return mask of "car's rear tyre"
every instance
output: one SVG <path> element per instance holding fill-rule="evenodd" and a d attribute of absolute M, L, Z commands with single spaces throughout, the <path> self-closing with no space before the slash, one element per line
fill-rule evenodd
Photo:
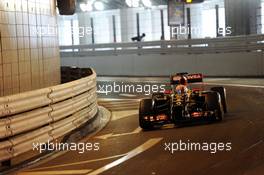
<path fill-rule="evenodd" d="M 153 126 L 151 122 L 144 120 L 145 115 L 146 116 L 150 116 L 153 115 L 152 103 L 152 99 L 144 99 L 140 101 L 139 112 L 139 125 L 142 129 L 146 130 L 150 130 L 153 129 Z"/>
<path fill-rule="evenodd" d="M 221 97 L 221 101 L 224 113 L 227 113 L 227 109 L 226 94 L 226 89 L 223 87 L 215 87 L 211 88 L 211 90 L 219 93 Z"/>
<path fill-rule="evenodd" d="M 213 111 L 215 112 L 213 120 L 218 121 L 222 121 L 223 119 L 223 110 L 221 102 L 221 97 L 219 93 L 214 91 L 213 91 L 206 93 L 206 104 L 209 111 Z"/>

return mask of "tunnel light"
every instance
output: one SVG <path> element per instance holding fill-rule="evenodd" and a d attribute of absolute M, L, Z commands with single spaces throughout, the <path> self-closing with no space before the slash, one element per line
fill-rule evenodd
<path fill-rule="evenodd" d="M 126 0 L 126 4 L 130 7 L 139 7 L 139 0 Z"/>
<path fill-rule="evenodd" d="M 105 9 L 103 2 L 99 1 L 95 1 L 97 2 L 94 2 L 94 5 L 95 9 L 101 11 Z"/>
<path fill-rule="evenodd" d="M 56 9 L 56 14 L 59 15 L 59 10 L 57 6 Z"/>
<path fill-rule="evenodd" d="M 127 6 L 132 7 L 132 2 L 133 1 L 129 0 L 124 1 L 126 2 Z"/>
<path fill-rule="evenodd" d="M 93 9 L 93 7 L 92 2 L 87 2 L 87 11 L 92 11 Z"/>
<path fill-rule="evenodd" d="M 87 4 L 82 3 L 81 5 L 80 3 L 80 8 L 83 12 L 86 11 L 87 11 Z"/>
<path fill-rule="evenodd" d="M 132 3 L 133 7 L 139 7 L 139 0 L 132 0 Z"/>
<path fill-rule="evenodd" d="M 148 8 L 152 7 L 152 3 L 151 0 L 142 0 L 142 4 L 146 7 Z"/>
<path fill-rule="evenodd" d="M 80 4 L 80 8 L 83 12 L 92 11 L 93 10 L 92 3 L 88 2 L 85 4 L 86 3 L 82 3 Z"/>

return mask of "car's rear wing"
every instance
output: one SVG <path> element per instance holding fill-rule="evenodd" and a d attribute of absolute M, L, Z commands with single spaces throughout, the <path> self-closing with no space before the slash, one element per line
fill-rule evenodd
<path fill-rule="evenodd" d="M 185 76 L 187 79 L 189 84 L 190 83 L 198 83 L 203 82 L 203 75 L 199 73 L 200 74 L 195 74 L 179 73 L 181 74 L 172 75 L 171 78 L 171 84 L 175 85 L 179 84 L 179 82 L 182 76 Z"/>

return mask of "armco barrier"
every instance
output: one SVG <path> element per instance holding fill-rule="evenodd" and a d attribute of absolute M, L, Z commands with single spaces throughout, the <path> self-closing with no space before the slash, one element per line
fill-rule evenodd
<path fill-rule="evenodd" d="M 38 90 L 0 98 L 0 162 L 9 160 L 33 149 L 33 143 L 46 143 L 49 141 L 54 141 L 58 139 L 72 131 L 96 116 L 98 105 L 97 107 L 96 84 L 96 73 L 93 71 L 92 75 L 72 82 L 56 86 Z"/>
<path fill-rule="evenodd" d="M 140 42 L 120 43 L 91 44 L 87 45 L 60 46 L 60 52 L 62 58 L 67 57 L 81 57 L 104 56 L 129 55 L 134 54 L 142 55 L 155 54 L 198 54 L 221 53 L 230 53 L 239 52 L 250 51 L 254 52 L 259 50 L 263 50 L 264 44 L 264 35 L 248 35 L 244 36 L 235 36 L 214 38 L 198 39 L 179 40 L 159 41 Z"/>

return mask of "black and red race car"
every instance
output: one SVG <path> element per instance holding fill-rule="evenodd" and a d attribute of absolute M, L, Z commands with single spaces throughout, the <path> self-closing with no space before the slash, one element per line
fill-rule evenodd
<path fill-rule="evenodd" d="M 227 114 L 226 91 L 224 87 L 214 87 L 209 90 L 203 90 L 200 88 L 190 88 L 187 84 L 199 83 L 203 82 L 203 74 L 199 74 L 177 73 L 179 74 L 172 75 L 170 79 L 169 89 L 162 93 L 156 93 L 152 94 L 152 98 L 144 99 L 140 100 L 139 115 L 139 124 L 142 129 L 147 130 L 153 129 L 156 126 L 161 126 L 165 124 L 173 123 L 176 125 L 178 125 L 190 122 L 201 121 L 222 121 L 225 112 Z"/>

